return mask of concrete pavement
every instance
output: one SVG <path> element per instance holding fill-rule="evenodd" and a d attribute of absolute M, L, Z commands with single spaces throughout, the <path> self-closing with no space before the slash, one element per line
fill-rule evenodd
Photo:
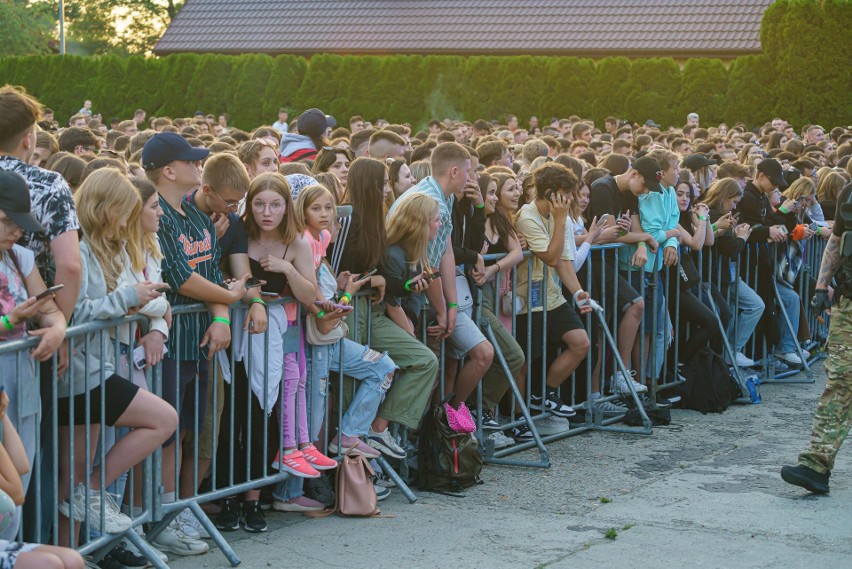
<path fill-rule="evenodd" d="M 380 504 L 382 511 L 394 518 L 348 519 L 337 517 L 310 519 L 298 514 L 269 513 L 269 532 L 255 536 L 241 531 L 225 535 L 246 567 L 441 568 L 555 568 L 617 567 L 800 568 L 852 568 L 852 455 L 847 447 L 838 459 L 830 497 L 816 497 L 783 482 L 778 474 L 782 464 L 791 464 L 806 443 L 817 398 L 825 379 L 821 363 L 816 369 L 817 384 L 763 385 L 763 404 L 733 407 L 719 416 L 675 409 L 671 427 L 656 427 L 652 436 L 599 433 L 584 434 L 549 445 L 552 467 L 546 470 L 488 466 L 483 470 L 484 485 L 472 488 L 464 499 L 419 492 L 419 501 L 410 505 L 398 491 Z M 171 568 L 229 567 L 218 550 L 200 557 L 172 560 Z"/>

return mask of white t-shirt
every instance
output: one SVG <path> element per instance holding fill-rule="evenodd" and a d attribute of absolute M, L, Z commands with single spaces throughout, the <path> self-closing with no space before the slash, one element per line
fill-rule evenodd
<path fill-rule="evenodd" d="M 7 315 L 14 310 L 15 306 L 25 301 L 29 296 L 26 290 L 22 277 L 29 277 L 34 267 L 35 259 L 33 252 L 16 244 L 11 251 L 3 250 L 0 259 L 0 314 Z M 3 336 L 4 340 L 16 339 L 25 336 L 25 322 L 17 325 L 14 330 Z M 19 273 L 10 254 L 14 254 L 21 272 Z"/>

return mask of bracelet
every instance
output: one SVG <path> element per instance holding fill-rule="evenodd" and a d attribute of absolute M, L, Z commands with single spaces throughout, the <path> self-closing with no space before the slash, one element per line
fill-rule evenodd
<path fill-rule="evenodd" d="M 320 312 L 316 314 L 315 318 L 316 317 L 318 319 L 322 318 L 326 313 L 324 310 L 320 310 Z"/>
<path fill-rule="evenodd" d="M 447 308 L 449 309 L 454 308 L 458 309 L 459 307 L 460 306 L 456 303 L 447 303 Z"/>
<path fill-rule="evenodd" d="M 499 261 L 496 261 L 495 264 L 497 266 L 498 270 L 498 272 L 502 271 L 502 270 L 499 264 Z"/>
<path fill-rule="evenodd" d="M 266 306 L 266 302 L 262 299 L 258 297 L 256 297 L 251 299 L 250 304 L 260 304 Z"/>
<path fill-rule="evenodd" d="M 482 204 L 476 205 L 473 206 L 477 209 L 482 209 L 486 206 L 485 205 L 483 202 Z"/>
<path fill-rule="evenodd" d="M 648 247 L 647 246 L 645 242 L 638 242 L 637 245 L 637 249 L 640 246 L 644 247 Z"/>
<path fill-rule="evenodd" d="M 706 221 L 708 218 L 708 216 L 700 216 L 699 214 L 698 219 L 701 221 Z"/>
<path fill-rule="evenodd" d="M 410 285 L 413 279 L 409 279 L 411 280 L 406 281 L 404 285 L 404 289 L 409 292 L 411 292 Z"/>
<path fill-rule="evenodd" d="M 340 298 L 340 304 L 346 305 L 350 304 L 352 299 L 351 294 L 347 292 L 343 294 Z"/>
<path fill-rule="evenodd" d="M 782 206 L 778 208 L 782 213 L 786 214 L 789 212 Z"/>
<path fill-rule="evenodd" d="M 711 223 L 711 228 L 714 233 L 718 231 L 717 227 L 715 223 L 713 223 L 712 225 Z"/>
<path fill-rule="evenodd" d="M 3 315 L 5 316 L 0 317 L 0 321 L 6 329 L 10 331 L 14 329 L 14 326 L 10 321 L 7 315 Z"/>
<path fill-rule="evenodd" d="M 220 317 L 214 317 L 212 320 L 213 323 L 222 323 L 230 327 L 231 323 L 229 319 L 228 318 Z"/>

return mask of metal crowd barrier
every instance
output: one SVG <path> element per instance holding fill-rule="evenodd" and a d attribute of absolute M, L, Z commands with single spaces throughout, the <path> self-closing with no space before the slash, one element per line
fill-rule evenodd
<path fill-rule="evenodd" d="M 228 463 L 223 481 L 220 466 L 219 432 L 223 427 L 233 433 L 237 426 L 235 356 L 231 350 L 227 360 L 231 382 L 225 386 L 230 404 L 218 418 L 217 411 L 220 395 L 217 385 L 223 380 L 218 364 L 211 362 L 209 397 L 211 402 L 213 438 L 208 476 L 198 468 L 203 459 L 197 431 L 190 445 L 177 444 L 174 450 L 176 462 L 179 458 L 190 459 L 192 490 L 188 495 L 177 494 L 174 503 L 163 503 L 162 449 L 143 460 L 140 481 L 132 469 L 128 474 L 125 491 L 133 508 L 132 529 L 118 534 L 97 533 L 93 529 L 104 524 L 104 512 L 98 520 L 85 519 L 77 545 L 80 552 L 99 559 L 120 539 L 128 539 L 158 568 L 166 567 L 133 528 L 150 523 L 146 537 L 153 540 L 185 508 L 195 515 L 232 565 L 239 564 L 239 559 L 200 507 L 202 503 L 285 482 L 290 475 L 269 468 L 275 450 L 283 452 L 281 413 L 272 422 L 264 417 L 260 433 L 254 432 L 251 380 L 244 387 L 247 391 L 244 428 L 245 464 Z M 637 394 L 631 385 L 629 397 L 641 414 L 643 427 L 615 426 L 624 416 L 604 416 L 588 398 L 592 392 L 594 361 L 591 350 L 584 364 L 585 378 L 581 379 L 576 371 L 561 387 L 562 399 L 584 413 L 584 417 L 562 432 L 544 435 L 538 432 L 537 423 L 550 415 L 546 411 L 532 415 L 529 410 L 530 399 L 534 392 L 533 358 L 527 357 L 525 363 L 527 375 L 525 393 L 519 388 L 500 350 L 490 323 L 481 315 L 482 291 L 477 290 L 474 317 L 495 349 L 495 357 L 510 388 L 508 422 L 502 425 L 504 429 L 524 424 L 529 426 L 534 439 L 496 450 L 481 429 L 477 432 L 487 463 L 532 467 L 549 467 L 550 461 L 546 445 L 553 441 L 591 431 L 651 434 L 651 423 Z M 599 332 L 604 342 L 596 348 L 601 351 L 600 388 L 604 401 L 615 401 L 621 397 L 606 394 L 608 371 L 628 373 L 628 365 L 620 357 L 616 341 L 620 310 L 606 305 L 608 297 L 617 298 L 618 279 L 607 271 L 604 256 L 612 255 L 616 268 L 625 248 L 620 245 L 593 246 L 588 259 L 584 287 L 588 292 L 597 289 L 611 294 L 593 296 L 603 307 L 585 316 L 586 331 L 594 347 Z M 50 422 L 33 433 L 22 433 L 23 439 L 31 435 L 35 446 L 30 484 L 35 486 L 36 528 L 54 527 L 49 536 L 37 529 L 35 541 L 59 544 L 59 505 L 56 499 L 41 500 L 59 486 L 59 428 L 56 412 L 49 412 Z M 654 372 L 649 375 L 652 406 L 657 393 L 683 382 L 677 375 L 681 322 L 678 305 L 683 292 L 678 286 L 672 287 L 668 272 L 681 267 L 662 267 L 659 253 L 655 274 L 660 276 L 650 280 L 647 287 L 665 287 L 663 298 L 675 300 L 666 303 L 665 322 L 653 321 L 653 331 L 664 325 L 664 339 L 669 336 L 668 320 L 672 322 L 672 347 L 662 350 L 662 362 L 657 354 L 657 334 L 651 334 L 648 359 L 644 355 L 645 329 L 643 318 L 638 334 L 640 349 L 640 370 L 650 366 Z M 111 351 L 117 363 L 125 353 L 114 331 L 130 323 L 143 324 L 146 318 L 136 315 L 112 320 L 87 322 L 69 327 L 67 334 L 71 351 L 82 350 L 87 352 L 97 346 Z M 797 276 L 797 287 L 804 301 L 804 312 L 811 331 L 810 345 L 819 347 L 827 334 L 827 325 L 811 313 L 808 301 L 811 289 L 809 275 L 817 271 L 825 244 L 812 238 L 804 247 L 804 262 Z M 713 286 L 722 291 L 721 270 L 712 270 L 722 262 L 712 249 L 698 254 L 699 284 L 693 289 L 715 313 L 726 356 L 733 361 L 736 346 L 730 345 L 712 290 Z M 27 352 L 39 342 L 35 337 L 0 343 L 0 357 L 15 357 L 16 393 L 32 392 L 32 385 L 23 385 L 28 375 L 20 370 L 29 365 Z M 100 424 L 85 423 L 85 471 L 90 473 L 96 461 L 102 464 L 108 450 L 105 443 L 106 428 L 103 417 Z M 544 393 L 548 363 L 547 342 L 538 347 L 532 345 L 532 313 L 518 314 L 512 293 L 511 331 L 515 337 L 517 318 L 527 318 L 528 337 L 518 339 L 528 356 L 540 347 L 541 369 L 536 386 Z M 759 282 L 761 267 L 754 259 L 755 253 L 753 245 L 736 261 L 734 276 L 754 285 Z M 383 457 L 376 460 L 411 503 L 417 498 L 406 485 L 409 461 L 402 460 L 397 470 Z M 755 334 L 749 342 L 748 352 L 760 358 L 765 378 L 775 381 L 789 377 L 774 373 L 772 358 L 768 357 L 766 343 Z M 42 379 L 50 382 L 50 400 L 45 403 L 54 411 L 67 404 L 72 423 L 75 411 L 69 399 L 59 399 L 57 383 L 57 356 L 53 357 L 50 376 Z M 346 389 L 355 388 L 354 380 L 347 379 L 341 362 L 337 384 L 337 423 L 342 422 Z M 198 304 L 174 307 L 175 324 L 171 333 L 181 335 L 182 315 L 198 319 L 206 307 Z M 320 431 L 311 426 L 311 440 L 320 440 L 320 450 L 326 450 L 331 429 L 329 412 L 325 412 Z M 146 379 L 151 392 L 162 394 L 162 364 L 146 370 Z M 244 364 L 249 379 L 254 366 L 261 365 L 268 370 L 268 338 L 266 334 L 261 341 L 250 336 L 248 342 L 263 341 L 265 345 L 263 362 L 253 361 L 250 354 Z M 731 305 L 734 335 L 737 328 L 737 311 L 739 299 L 730 286 L 723 297 Z M 515 453 L 535 448 L 539 454 L 538 461 L 506 458 Z M 327 409 L 325 397 L 310 396 L 309 401 L 309 421 L 318 404 Z M 192 395 L 195 399 L 195 425 L 203 412 L 200 408 L 201 396 L 197 381 Z M 32 395 L 12 401 L 20 419 L 26 404 L 32 404 Z M 99 401 L 86 396 L 85 411 L 87 416 L 92 405 L 107 406 L 103 388 Z M 242 327 L 242 313 L 232 310 L 232 333 L 239 333 Z M 262 476 L 255 476 L 252 470 L 252 455 L 261 452 Z M 763 297 L 766 303 L 780 301 L 777 282 L 771 277 L 771 296 Z M 797 332 L 783 309 L 779 308 L 781 323 L 796 337 Z M 438 382 L 443 392 L 445 352 L 442 344 Z M 108 498 L 102 469 L 98 499 L 103 503 Z M 482 393 L 480 384 L 476 393 L 478 417 L 482 418 Z M 142 503 L 134 503 L 132 497 L 137 484 L 142 486 Z M 547 295 L 543 299 L 543 329 L 547 329 Z M 173 475 L 176 493 L 180 493 L 181 481 L 177 469 Z M 802 366 L 808 381 L 814 381 L 808 361 Z M 532 275 L 532 256 L 526 251 L 523 259 Z M 236 443 L 231 435 L 227 455 L 233 458 Z M 289 333 L 291 342 L 300 332 L 298 323 Z M 92 427 L 100 427 L 99 439 L 92 441 Z M 74 543 L 74 526 L 69 524 L 68 541 Z M 43 471 L 42 458 L 51 458 L 49 470 Z M 70 489 L 77 483 L 72 468 L 69 474 Z M 264 402 L 262 406 L 263 415 L 270 415 L 273 410 Z M 532 290 L 529 286 L 525 305 L 532 305 Z M 517 273 L 513 270 L 512 291 L 517 290 Z M 645 299 L 646 285 L 642 278 L 639 293 Z M 349 321 L 357 323 L 359 303 L 355 303 L 354 317 Z M 74 456 L 75 442 L 71 436 L 68 452 Z M 43 443 L 48 444 L 49 457 L 42 457 Z M 659 295 L 653 294 L 651 310 L 655 310 Z M 100 369 L 100 385 L 107 379 L 105 370 Z M 270 379 L 266 370 L 263 388 L 265 393 Z M 408 440 L 404 428 L 400 434 L 403 444 Z M 544 279 L 550 278 L 548 267 L 544 265 Z M 367 323 L 369 336 L 371 317 L 368 308 Z M 488 255 L 485 259 L 496 260 L 503 256 Z M 739 370 L 734 366 L 735 373 L 742 386 Z M 772 266 L 777 267 L 778 257 L 775 253 Z M 201 489 L 205 477 L 209 478 L 209 484 Z M 500 302 L 498 297 L 493 305 L 499 310 Z M 501 288 L 498 274 L 495 291 Z M 602 268 L 595 275 L 592 265 Z M 628 279 L 634 269 L 628 268 L 626 274 Z M 23 537 L 23 530 L 19 528 L 17 538 Z M 185 429 L 185 425 L 179 425 L 178 434 Z M 40 410 L 36 409 L 38 420 L 42 417 Z M 516 401 L 521 414 L 515 413 Z M 812 361 L 822 355 L 815 352 Z M 179 361 L 182 354 L 172 354 Z M 42 433 L 49 434 L 44 442 Z M 89 480 L 83 483 L 89 490 Z"/>

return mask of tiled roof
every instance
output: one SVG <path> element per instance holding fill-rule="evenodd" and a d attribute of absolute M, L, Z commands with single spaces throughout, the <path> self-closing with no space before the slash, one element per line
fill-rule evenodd
<path fill-rule="evenodd" d="M 675 54 L 717 56 L 760 52 L 759 30 L 762 13 L 773 0 L 188 0 L 157 45 L 155 52 L 161 55 L 178 52 L 244 53 L 249 52 L 308 54 L 327 52 L 344 53 L 562 54 L 591 56 Z"/>

